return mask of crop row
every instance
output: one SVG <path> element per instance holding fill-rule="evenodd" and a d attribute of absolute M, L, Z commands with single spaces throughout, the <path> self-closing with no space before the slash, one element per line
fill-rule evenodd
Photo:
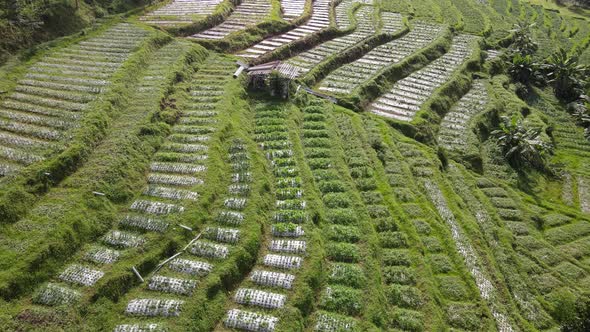
<path fill-rule="evenodd" d="M 287 111 L 281 108 L 259 104 L 255 110 L 255 138 L 271 165 L 275 187 L 275 210 L 267 224 L 271 224 L 269 237 L 264 245 L 265 247 L 249 277 L 236 291 L 233 298 L 235 305 L 227 313 L 224 321 L 225 327 L 253 331 L 274 331 L 280 321 L 281 312 L 286 306 L 298 279 L 308 251 L 306 231 L 308 224 L 308 217 L 300 173 L 293 151 L 293 145 L 289 137 L 289 129 L 287 125 Z"/>
<path fill-rule="evenodd" d="M 373 102 L 369 108 L 371 112 L 388 117 L 403 121 L 411 121 L 424 102 L 433 94 L 435 90 L 442 86 L 473 52 L 473 44 L 475 37 L 468 35 L 459 35 L 454 38 L 450 51 L 430 64 L 395 83 L 388 93 L 385 94 Z"/>
<path fill-rule="evenodd" d="M 50 154 L 55 152 L 60 144 L 67 144 L 70 130 L 76 127 L 85 110 L 89 109 L 89 104 L 108 88 L 112 76 L 124 62 L 130 54 L 147 36 L 148 32 L 130 24 L 121 23 L 105 31 L 100 35 L 67 47 L 44 57 L 29 68 L 23 79 L 19 80 L 14 92 L 6 97 L 0 104 L 0 146 L 3 152 L 0 158 L 0 175 L 6 175 L 37 161 L 42 160 Z M 47 149 L 50 145 L 55 149 Z"/>
<path fill-rule="evenodd" d="M 421 264 L 413 251 L 408 234 L 399 225 L 396 217 L 391 214 L 384 197 L 377 187 L 376 170 L 364 147 L 359 135 L 354 129 L 352 120 L 349 116 L 342 114 L 337 117 L 340 139 L 348 143 L 345 160 L 357 189 L 361 194 L 362 199 L 362 208 L 369 217 L 379 240 L 381 259 L 380 263 L 382 279 L 385 283 L 385 295 L 388 303 L 384 307 L 391 318 L 387 325 L 391 327 L 413 330 L 420 330 L 425 328 L 425 318 L 426 304 L 432 301 L 426 289 L 416 281 L 423 278 L 415 267 Z"/>
<path fill-rule="evenodd" d="M 105 285 L 102 281 L 110 282 L 120 265 L 138 259 L 146 248 L 151 247 L 174 229 L 174 223 L 170 221 L 169 216 L 182 214 L 187 204 L 199 197 L 195 190 L 203 181 L 165 181 L 161 179 L 195 178 L 205 170 L 204 166 L 189 165 L 176 161 L 175 157 L 190 159 L 192 155 L 207 156 L 207 150 L 201 149 L 196 150 L 188 149 L 184 153 L 169 149 L 165 142 L 154 158 L 147 176 L 148 184 L 142 195 L 133 201 L 127 211 L 122 212 L 116 228 L 109 231 L 95 243 L 91 245 L 53 281 L 38 291 L 32 300 L 36 303 L 47 305 L 62 305 L 62 294 L 82 294 L 76 301 L 83 301 L 90 295 L 95 296 L 98 289 L 104 289 Z M 154 55 L 155 61 L 147 68 L 144 77 L 158 77 L 162 80 L 172 80 L 171 73 L 164 74 L 164 69 L 172 65 L 184 51 L 182 44 L 174 42 L 157 51 Z M 134 108 L 159 107 L 158 90 L 168 88 L 158 80 L 143 80 L 137 88 L 129 107 Z M 144 308 L 151 314 L 174 315 L 180 306 L 180 302 L 170 301 L 163 303 L 149 299 L 139 299 L 129 306 L 137 309 Z M 149 284 L 157 288 L 166 288 L 172 292 L 191 292 L 192 283 L 175 279 L 159 278 Z M 179 269 L 207 269 L 206 265 L 193 264 L 187 262 L 179 265 Z M 168 157 L 163 161 L 158 155 L 164 154 Z M 198 107 L 198 100 L 192 100 L 194 106 Z M 202 126 L 194 125 L 195 131 Z M 172 134 L 167 141 L 174 139 Z M 181 118 L 188 116 L 181 113 Z M 199 89 L 197 84 L 193 89 Z M 207 158 L 197 158 L 202 161 Z M 65 300 L 71 301 L 71 296 Z M 228 71 L 226 78 L 230 77 Z"/>
<path fill-rule="evenodd" d="M 330 56 L 338 53 L 352 46 L 375 33 L 376 29 L 372 17 L 374 12 L 374 8 L 369 6 L 364 6 L 356 11 L 355 15 L 358 23 L 356 29 L 353 33 L 340 37 L 331 40 L 321 44 L 292 58 L 288 62 L 299 67 L 301 72 L 304 73 L 308 71 L 314 66 L 321 62 Z"/>
<path fill-rule="evenodd" d="M 301 16 L 304 12 L 305 5 L 306 1 L 304 0 L 282 0 L 281 2 L 282 14 L 283 18 L 287 20 L 292 20 L 296 19 Z"/>
<path fill-rule="evenodd" d="M 232 33 L 254 25 L 260 22 L 269 15 L 271 8 L 271 4 L 269 0 L 245 0 L 240 3 L 226 20 L 220 24 L 216 26 L 191 36 L 190 38 L 199 39 L 221 39 Z"/>
<path fill-rule="evenodd" d="M 322 234 L 324 238 L 326 254 L 328 260 L 327 283 L 321 291 L 317 310 L 313 320 L 313 331 L 358 331 L 361 325 L 356 317 L 362 316 L 367 309 L 367 284 L 369 280 L 364 268 L 370 269 L 371 265 L 367 259 L 364 247 L 365 237 L 362 233 L 362 228 L 359 214 L 354 205 L 352 192 L 342 177 L 336 165 L 335 154 L 335 147 L 328 128 L 328 116 L 324 110 L 325 106 L 320 101 L 315 101 L 303 109 L 302 138 L 306 160 L 311 170 L 316 186 L 320 192 L 326 215 L 326 222 L 322 227 Z M 373 292 L 378 291 L 372 286 Z"/>
<path fill-rule="evenodd" d="M 469 92 L 460 99 L 443 118 L 438 136 L 438 143 L 449 150 L 461 151 L 465 151 L 468 141 L 466 140 L 472 119 L 485 110 L 488 99 L 485 83 L 478 81 L 474 81 L 472 87 Z"/>
<path fill-rule="evenodd" d="M 182 250 L 159 264 L 157 269 L 150 275 L 148 283 L 138 290 L 138 294 L 132 294 L 125 308 L 126 315 L 131 316 L 130 322 L 118 325 L 114 330 L 119 332 L 130 331 L 135 331 L 145 326 L 152 326 L 156 329 L 165 329 L 168 324 L 160 322 L 146 322 L 146 318 L 159 316 L 168 317 L 176 317 L 181 316 L 185 304 L 201 284 L 221 265 L 233 254 L 238 251 L 237 247 L 242 239 L 242 226 L 246 218 L 244 210 L 248 202 L 253 178 L 233 176 L 237 174 L 251 173 L 250 157 L 245 144 L 241 139 L 233 138 L 227 152 L 227 157 L 231 171 L 230 180 L 221 205 L 213 215 L 214 224 L 207 227 Z M 242 189 L 237 193 L 233 190 L 237 185 Z M 240 202 L 237 206 L 229 202 Z M 172 321 L 168 325 L 175 325 Z"/>
<path fill-rule="evenodd" d="M 345 94 L 350 92 L 364 82 L 388 66 L 401 62 L 405 58 L 425 47 L 436 39 L 444 30 L 444 26 L 419 22 L 415 24 L 412 31 L 402 37 L 377 47 L 372 50 L 359 59 L 351 63 L 344 65 L 331 73 L 319 84 L 319 90 L 328 92 Z M 392 19 L 396 26 L 402 27 L 402 23 L 401 16 L 396 16 Z"/>
<path fill-rule="evenodd" d="M 256 58 L 269 52 L 271 52 L 283 45 L 290 43 L 329 27 L 330 23 L 330 11 L 332 2 L 329 0 L 317 0 L 312 3 L 312 15 L 308 22 L 286 33 L 266 39 L 250 47 L 239 55 L 246 58 Z"/>
<path fill-rule="evenodd" d="M 494 212 L 498 215 L 504 227 L 510 231 L 515 236 L 512 247 L 516 252 L 520 265 L 517 269 L 503 262 L 504 266 L 504 276 L 511 290 L 512 295 L 523 317 L 528 321 L 532 322 L 536 328 L 545 328 L 552 325 L 551 318 L 546 310 L 538 300 L 538 294 L 543 293 L 542 289 L 547 280 L 538 282 L 551 276 L 550 267 L 546 265 L 549 257 L 554 257 L 553 250 L 549 249 L 547 244 L 535 240 L 529 230 L 526 223 L 527 215 L 520 207 L 519 202 L 503 187 L 484 178 L 480 178 L 476 184 L 485 195 Z M 527 277 L 515 274 L 515 271 L 534 274 Z M 551 280 L 556 281 L 555 277 L 550 277 Z M 512 273 L 508 269 L 513 269 Z"/>
<path fill-rule="evenodd" d="M 151 12 L 148 13 L 139 19 L 145 23 L 162 26 L 166 26 L 184 24 L 192 23 L 196 18 L 212 14 L 217 5 L 221 3 L 222 0 L 201 0 L 197 1 L 187 0 L 173 0 L 172 2 Z"/>
<path fill-rule="evenodd" d="M 378 124 L 375 120 L 365 119 L 365 125 L 369 130 L 370 139 L 373 147 L 380 147 L 377 152 L 385 171 L 385 175 L 398 201 L 401 205 L 405 214 L 411 221 L 414 229 L 410 232 L 417 234 L 425 254 L 425 259 L 435 280 L 435 286 L 442 297 L 442 306 L 440 306 L 447 324 L 454 328 L 469 330 L 484 330 L 490 327 L 490 317 L 486 315 L 487 310 L 481 307 L 479 294 L 474 294 L 473 288 L 478 286 L 472 277 L 464 274 L 470 273 L 469 269 L 465 272 L 464 258 L 461 253 L 466 246 L 457 244 L 455 235 L 462 236 L 453 228 L 449 229 L 450 224 L 440 224 L 440 217 L 446 223 L 449 210 L 432 210 L 424 207 L 430 204 L 422 194 L 420 190 L 413 190 L 414 186 L 413 181 L 433 181 L 435 165 L 418 148 L 412 144 L 401 142 L 394 142 L 390 135 L 381 135 L 379 127 L 384 124 Z M 482 281 L 483 289 L 489 290 L 489 282 Z M 461 236 L 460 241 L 467 241 Z"/>

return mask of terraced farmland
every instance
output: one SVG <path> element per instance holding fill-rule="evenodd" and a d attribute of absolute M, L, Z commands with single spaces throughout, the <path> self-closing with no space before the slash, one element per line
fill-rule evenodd
<path fill-rule="evenodd" d="M 304 73 L 308 71 L 313 67 L 330 56 L 338 53 L 352 46 L 375 33 L 377 29 L 371 19 L 374 12 L 374 8 L 368 6 L 364 6 L 355 13 L 355 17 L 359 23 L 354 32 L 350 34 L 330 40 L 298 55 L 288 60 L 289 63 L 299 67 L 301 72 Z"/>
<path fill-rule="evenodd" d="M 466 136 L 470 127 L 470 123 L 477 115 L 485 110 L 488 100 L 488 96 L 484 82 L 475 81 L 469 92 L 463 96 L 445 116 L 441 123 L 441 127 L 438 138 L 440 144 L 449 150 L 459 151 L 465 153 L 469 145 Z"/>
<path fill-rule="evenodd" d="M 379 46 L 369 52 L 357 60 L 349 64 L 342 66 L 329 74 L 319 85 L 319 90 L 331 93 L 347 94 L 386 67 L 401 61 L 415 52 L 433 42 L 446 27 L 442 26 L 422 23 L 417 23 L 409 33 L 388 43 Z M 395 16 L 386 21 L 388 25 L 397 22 L 389 31 L 395 31 L 395 28 L 401 28 L 401 16 Z"/>
<path fill-rule="evenodd" d="M 213 13 L 217 5 L 219 5 L 222 0 L 204 0 L 200 1 L 184 0 L 175 0 L 170 3 L 149 13 L 139 19 L 145 23 L 160 26 L 174 26 L 193 23 L 192 22 L 205 17 Z"/>
<path fill-rule="evenodd" d="M 369 109 L 371 112 L 403 121 L 411 121 L 414 116 L 420 109 L 422 104 L 434 93 L 436 89 L 443 85 L 473 52 L 473 37 L 468 35 L 460 35 L 454 38 L 449 52 L 420 70 L 413 73 L 407 77 L 395 83 L 388 93 L 385 94 L 373 102 Z"/>
<path fill-rule="evenodd" d="M 267 0 L 245 0 L 239 4 L 227 19 L 220 24 L 216 26 L 191 36 L 191 38 L 200 39 L 221 39 L 233 32 L 236 32 L 255 25 L 261 22 L 269 15 L 271 8 L 271 3 Z"/>
<path fill-rule="evenodd" d="M 279 47 L 284 45 L 306 37 L 328 27 L 330 24 L 330 16 L 331 0 L 317 0 L 313 2 L 312 9 L 312 15 L 308 22 L 288 32 L 265 40 L 252 46 L 241 53 L 240 56 L 247 58 L 256 58 L 269 52 L 271 52 Z"/>
<path fill-rule="evenodd" d="M 21 168 L 44 159 L 61 150 L 68 144 L 69 138 L 83 119 L 85 111 L 92 107 L 92 102 L 109 89 L 110 80 L 131 54 L 148 35 L 147 31 L 130 24 L 120 24 L 105 31 L 98 36 L 80 42 L 47 55 L 27 69 L 26 73 L 16 86 L 11 94 L 2 100 L 0 114 L 0 175 L 5 176 L 15 172 Z"/>
<path fill-rule="evenodd" d="M 242 328 L 260 330 L 267 328 L 272 330 L 280 324 L 288 327 L 289 320 L 280 321 L 278 313 L 289 304 L 289 298 L 294 290 L 301 288 L 302 268 L 305 263 L 305 256 L 312 248 L 308 247 L 306 232 L 311 225 L 306 206 L 304 187 L 287 129 L 287 113 L 281 108 L 266 108 L 262 105 L 257 105 L 255 111 L 255 138 L 272 167 L 274 187 L 275 207 L 268 220 L 264 221 L 266 229 L 270 231 L 268 239 L 261 243 L 261 252 L 248 278 L 239 285 L 233 296 L 233 300 L 223 321 L 223 325 L 228 328 Z M 267 308 L 264 314 L 256 312 Z"/>
<path fill-rule="evenodd" d="M 238 331 L 275 332 L 446 331 L 586 331 L 590 293 L 590 152 L 585 69 L 590 37 L 588 9 L 520 0 L 468 1 L 242 0 L 171 1 L 103 17 L 80 33 L 55 40 L 10 59 L 0 69 L 0 321 L 5 331 Z M 556 80 L 550 70 L 581 64 Z M 562 46 L 568 63 L 546 58 Z M 579 98 L 568 100 L 560 91 L 567 82 Z M 95 10 L 84 1 L 76 11 Z M 298 67 L 298 77 L 284 69 Z M 515 55 L 523 47 L 531 56 Z"/>

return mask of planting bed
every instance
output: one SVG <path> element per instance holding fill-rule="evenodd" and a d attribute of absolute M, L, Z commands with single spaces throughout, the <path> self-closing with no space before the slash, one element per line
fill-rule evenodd
<path fill-rule="evenodd" d="M 222 39 L 231 33 L 236 32 L 255 25 L 265 20 L 270 13 L 272 7 L 269 0 L 243 0 L 236 8 L 228 18 L 222 23 L 211 28 L 191 36 L 190 38 L 197 39 Z"/>
<path fill-rule="evenodd" d="M 257 104 L 255 108 L 255 139 L 271 166 L 275 203 L 275 209 L 264 223 L 269 234 L 262 244 L 262 249 L 257 261 L 248 278 L 244 280 L 233 295 L 233 301 L 223 321 L 223 325 L 228 328 L 238 328 L 253 331 L 273 331 L 280 322 L 281 310 L 288 304 L 298 287 L 303 287 L 297 279 L 302 277 L 302 272 L 308 251 L 307 234 L 311 225 L 306 206 L 304 187 L 299 166 L 295 155 L 293 143 L 289 136 L 288 110 L 271 105 Z M 288 326 L 289 321 L 282 323 Z"/>
<path fill-rule="evenodd" d="M 425 47 L 436 39 L 442 33 L 445 28 L 444 26 L 418 22 L 414 24 L 412 31 L 400 38 L 377 47 L 369 52 L 359 59 L 351 63 L 342 66 L 328 75 L 319 85 L 318 89 L 321 91 L 338 94 L 349 94 L 358 86 L 389 66 L 401 62 L 405 58 Z M 393 15 L 393 20 L 388 19 L 391 32 L 402 27 L 401 16 L 397 15 Z"/>
<path fill-rule="evenodd" d="M 439 144 L 449 150 L 460 152 L 466 152 L 469 141 L 465 138 L 469 135 L 471 121 L 480 113 L 484 111 L 487 103 L 488 99 L 485 83 L 478 81 L 474 81 L 472 87 L 469 92 L 460 99 L 443 118 L 438 136 L 438 140 Z"/>
<path fill-rule="evenodd" d="M 312 15 L 308 22 L 290 31 L 283 34 L 266 39 L 252 46 L 238 55 L 250 59 L 257 58 L 265 54 L 273 51 L 283 45 L 296 41 L 321 30 L 329 27 L 330 23 L 330 11 L 332 2 L 329 0 L 317 0 L 312 3 Z"/>
<path fill-rule="evenodd" d="M 342 175 L 338 166 L 339 150 L 326 143 L 335 138 L 330 132 L 328 112 L 324 111 L 326 105 L 318 101 L 303 109 L 302 138 L 306 160 L 314 177 L 314 181 L 321 195 L 327 219 L 322 228 L 328 262 L 328 279 L 320 294 L 318 310 L 313 314 L 314 320 L 312 327 L 314 331 L 359 330 L 360 327 L 356 317 L 367 311 L 368 294 L 378 292 L 378 286 L 371 283 L 372 279 L 363 268 L 370 269 L 373 263 L 364 251 L 366 236 L 363 231 L 366 216 L 353 207 L 354 194 Z"/>
<path fill-rule="evenodd" d="M 304 0 L 282 0 L 281 2 L 282 14 L 284 19 L 288 20 L 292 20 L 296 19 L 301 16 L 304 12 L 305 5 L 306 1 Z"/>
<path fill-rule="evenodd" d="M 159 329 L 169 325 L 181 330 L 182 323 L 177 321 L 167 324 L 154 322 L 149 324 L 152 316 L 171 316 L 166 312 L 152 314 L 145 308 L 137 308 L 136 304 L 142 301 L 157 301 L 164 303 L 172 298 L 176 306 L 172 316 L 182 317 L 190 315 L 192 303 L 190 298 L 204 286 L 211 275 L 235 254 L 242 240 L 242 229 L 247 221 L 243 211 L 247 206 L 250 194 L 250 189 L 254 180 L 250 175 L 250 157 L 246 146 L 242 140 L 234 138 L 230 143 L 226 157 L 232 172 L 230 176 L 231 180 L 223 196 L 223 205 L 215 212 L 214 223 L 202 229 L 201 233 L 190 241 L 179 251 L 159 263 L 156 268 L 149 276 L 145 285 L 128 296 L 129 300 L 125 309 L 125 314 L 131 318 L 127 318 L 127 323 L 116 326 L 115 331 L 125 331 L 150 324 L 158 325 Z M 231 204 L 238 200 L 240 204 Z M 143 318 L 132 318 L 138 316 L 147 317 Z"/>
<path fill-rule="evenodd" d="M 42 160 L 62 150 L 69 142 L 72 133 L 84 118 L 86 111 L 92 108 L 92 102 L 108 90 L 113 76 L 135 49 L 146 39 L 149 32 L 131 24 L 121 23 L 105 31 L 97 36 L 53 52 L 45 56 L 28 68 L 25 74 L 14 89 L 0 104 L 0 176 L 11 174 L 23 167 Z"/>
<path fill-rule="evenodd" d="M 411 121 L 419 110 L 424 102 L 440 87 L 444 84 L 472 53 L 474 50 L 475 37 L 468 35 L 459 35 L 454 38 L 449 52 L 420 70 L 413 73 L 407 77 L 395 83 L 389 92 L 380 97 L 369 106 L 369 111 L 381 115 L 402 121 Z"/>
<path fill-rule="evenodd" d="M 336 38 L 321 44 L 290 59 L 288 62 L 300 68 L 300 72 L 303 74 L 319 63 L 331 56 L 337 54 L 367 38 L 374 34 L 376 30 L 375 24 L 372 19 L 374 14 L 374 7 L 364 6 L 356 11 L 355 15 L 357 22 L 357 26 L 354 32 L 341 37 Z M 392 17 L 390 21 L 395 21 Z"/>
<path fill-rule="evenodd" d="M 173 0 L 172 2 L 145 15 L 139 19 L 143 22 L 151 25 L 162 26 L 174 26 L 188 24 L 213 13 L 217 5 L 219 5 L 223 0 Z"/>

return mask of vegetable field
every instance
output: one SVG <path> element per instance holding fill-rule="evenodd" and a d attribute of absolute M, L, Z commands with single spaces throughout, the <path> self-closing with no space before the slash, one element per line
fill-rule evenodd
<path fill-rule="evenodd" d="M 124 14 L 106 11 L 78 32 L 12 55 L 0 68 L 0 321 L 3 331 L 112 331 L 116 332 L 173 331 L 339 332 L 344 331 L 586 331 L 590 317 L 590 138 L 590 10 L 578 4 L 520 0 L 203 0 L 170 0 L 135 4 Z M 5 11 L 34 10 L 18 6 L 0 10 L 0 29 Z M 83 11 L 95 5 L 86 2 L 72 10 Z"/>

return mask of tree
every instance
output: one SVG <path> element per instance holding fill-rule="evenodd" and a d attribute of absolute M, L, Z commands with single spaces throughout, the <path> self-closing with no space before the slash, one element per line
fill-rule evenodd
<path fill-rule="evenodd" d="M 513 29 L 509 31 L 513 34 L 512 43 L 508 50 L 510 55 L 519 54 L 523 56 L 530 55 L 536 52 L 538 45 L 532 40 L 531 35 L 531 30 L 535 25 L 535 23 L 531 24 L 521 21 L 515 24 Z"/>
<path fill-rule="evenodd" d="M 540 170 L 545 170 L 545 156 L 552 151 L 552 146 L 544 142 L 540 139 L 540 130 L 536 128 L 526 128 L 521 119 L 516 113 L 512 117 L 504 116 L 501 119 L 500 128 L 492 132 L 492 135 L 496 137 L 498 145 L 501 147 L 505 158 L 512 167 L 518 169 L 524 166 L 531 167 Z"/>
<path fill-rule="evenodd" d="M 590 331 L 590 300 L 587 293 L 579 298 L 577 300 L 575 304 L 575 309 L 573 314 L 573 318 L 571 318 L 561 323 L 561 332 L 577 332 Z"/>
<path fill-rule="evenodd" d="M 528 85 L 537 81 L 539 74 L 539 66 L 533 59 L 531 55 L 522 55 L 516 52 L 512 57 L 511 61 L 508 61 L 508 72 L 514 81 L 522 83 Z"/>
<path fill-rule="evenodd" d="M 590 73 L 590 69 L 588 66 L 579 64 L 579 58 L 577 54 L 569 55 L 562 47 L 556 52 L 550 56 L 542 67 L 549 82 L 552 86 L 556 96 L 564 101 L 569 102 L 578 99 L 589 82 L 587 77 Z"/>

